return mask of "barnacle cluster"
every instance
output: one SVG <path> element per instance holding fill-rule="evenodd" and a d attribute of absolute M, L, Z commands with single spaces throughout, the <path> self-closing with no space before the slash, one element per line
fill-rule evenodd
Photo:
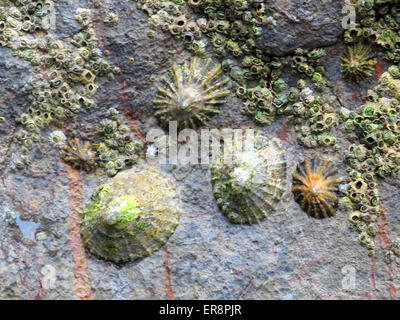
<path fill-rule="evenodd" d="M 252 56 L 247 56 L 243 58 L 241 67 L 237 67 L 231 59 L 225 59 L 222 63 L 224 70 L 229 73 L 236 87 L 236 95 L 244 101 L 243 113 L 253 117 L 256 122 L 261 125 L 269 125 L 275 120 L 276 116 L 283 115 L 295 125 L 298 142 L 305 147 L 311 148 L 319 146 L 330 147 L 336 147 L 336 139 L 331 132 L 337 121 L 333 103 L 324 91 L 328 90 L 328 83 L 325 76 L 325 70 L 323 63 L 326 52 L 322 49 L 316 49 L 309 51 L 298 49 L 293 57 L 289 57 L 289 61 L 276 58 L 263 59 Z M 290 66 L 293 71 L 301 76 L 296 87 L 290 87 L 282 77 L 282 69 L 286 66 Z M 314 91 L 319 91 L 317 95 Z"/>
<path fill-rule="evenodd" d="M 247 88 L 243 86 L 239 86 L 236 91 L 237 96 L 244 100 L 243 113 L 253 117 L 256 122 L 261 125 L 268 125 L 272 123 L 275 119 L 276 113 L 276 108 L 273 103 L 274 97 L 275 92 L 266 87 L 259 86 L 251 88 Z"/>
<path fill-rule="evenodd" d="M 254 55 L 248 55 L 244 57 L 239 65 L 233 60 L 229 58 L 223 60 L 222 64 L 224 72 L 228 73 L 232 79 L 233 85 L 236 90 L 236 95 L 244 101 L 244 105 L 243 112 L 252 116 L 259 125 L 268 125 L 272 123 L 275 118 L 275 113 L 274 108 L 271 102 L 275 95 L 282 92 L 286 88 L 286 84 L 284 80 L 280 78 L 282 71 L 282 62 L 277 58 L 263 57 L 261 58 Z M 251 103 L 256 102 L 256 107 Z M 260 107 L 257 111 L 257 105 Z"/>
<path fill-rule="evenodd" d="M 261 86 L 266 87 L 270 83 L 279 79 L 282 73 L 282 62 L 276 57 L 260 57 L 253 55 L 247 55 L 243 57 L 241 62 L 241 66 L 236 66 L 234 60 L 230 59 L 224 59 L 222 63 L 225 72 L 229 73 L 231 78 L 239 85 L 242 86 L 246 84 L 258 83 Z"/>
<path fill-rule="evenodd" d="M 177 194 L 172 183 L 157 170 L 145 167 L 126 170 L 111 178 L 97 188 L 81 217 L 81 232 L 83 243 L 91 253 L 100 258 L 118 263 L 133 261 L 150 255 L 163 246 L 174 232 L 179 222 L 181 214 Z"/>
<path fill-rule="evenodd" d="M 298 48 L 293 55 L 292 60 L 291 67 L 293 71 L 299 74 L 305 78 L 309 78 L 312 82 L 314 87 L 317 91 L 321 92 L 325 89 L 328 84 L 326 77 L 326 71 L 323 64 L 326 53 L 325 49 L 319 48 L 308 51 Z"/>
<path fill-rule="evenodd" d="M 211 59 L 202 59 L 198 57 L 193 57 L 190 61 L 186 61 L 183 65 L 175 65 L 172 69 L 162 80 L 163 86 L 158 89 L 158 94 L 154 102 L 155 115 L 159 118 L 160 124 L 164 127 L 168 127 L 169 121 L 177 121 L 179 127 L 189 127 L 194 128 L 204 125 L 211 116 L 219 113 L 218 106 L 225 102 L 225 98 L 230 92 L 225 85 L 230 79 L 219 77 L 222 72 L 222 68 L 220 64 L 214 64 Z"/>
<path fill-rule="evenodd" d="M 76 137 L 69 140 L 62 131 L 58 130 L 53 131 L 49 137 L 49 142 L 55 147 L 60 149 L 60 153 L 64 161 L 71 164 L 73 168 L 83 169 L 89 172 L 98 167 L 103 168 L 106 173 L 110 176 L 114 176 L 120 171 L 130 167 L 137 163 L 144 145 L 137 139 L 135 135 L 127 124 L 123 115 L 116 108 L 109 108 L 104 115 L 104 119 L 97 124 L 94 138 L 89 141 L 82 142 Z"/>
<path fill-rule="evenodd" d="M 14 4 L 14 6 L 0 7 L 0 45 L 10 47 L 12 42 L 15 41 L 15 37 L 19 37 L 23 31 L 32 33 L 36 31 L 45 31 L 50 29 L 51 23 L 49 14 L 54 6 L 53 1 L 49 0 L 26 1 L 16 0 L 10 0 L 10 2 Z"/>
<path fill-rule="evenodd" d="M 344 36 L 344 41 L 352 46 L 342 59 L 344 75 L 350 80 L 359 81 L 372 74 L 372 69 L 376 61 L 370 54 L 369 46 L 376 43 L 384 52 L 383 57 L 393 64 L 387 71 L 380 76 L 378 87 L 368 91 L 365 102 L 353 112 L 347 112 L 343 114 L 345 122 L 345 130 L 354 135 L 359 139 L 360 144 L 353 143 L 346 154 L 349 175 L 346 193 L 346 197 L 341 200 L 342 206 L 351 212 L 349 216 L 351 227 L 358 231 L 360 243 L 367 247 L 370 255 L 374 254 L 374 239 L 378 231 L 377 222 L 381 214 L 381 210 L 377 182 L 388 177 L 398 177 L 400 172 L 399 142 L 400 80 L 399 62 L 400 62 L 399 36 L 400 26 L 400 2 L 396 0 L 367 0 L 350 2 L 356 7 L 358 20 L 355 27 L 345 31 Z"/>
<path fill-rule="evenodd" d="M 288 94 L 288 100 L 297 96 L 297 100 L 288 103 L 282 111 L 287 114 L 290 122 L 295 125 L 295 130 L 297 133 L 297 139 L 300 144 L 308 148 L 313 148 L 319 146 L 329 148 L 337 149 L 337 139 L 333 134 L 334 128 L 337 123 L 337 117 L 335 111 L 334 99 L 325 95 L 315 94 L 309 87 L 303 88 L 304 83 L 300 80 L 297 88 L 292 88 Z"/>
<path fill-rule="evenodd" d="M 371 76 L 374 69 L 376 63 L 376 59 L 371 55 L 371 48 L 361 43 L 356 44 L 348 47 L 346 52 L 342 58 L 342 71 L 345 78 L 349 80 L 354 82 L 358 82 L 362 80 Z"/>
<path fill-rule="evenodd" d="M 380 215 L 380 204 L 377 183 L 378 178 L 383 179 L 390 176 L 398 177 L 400 173 L 400 151 L 399 140 L 400 132 L 399 128 L 400 104 L 400 76 L 399 67 L 395 65 L 382 75 L 376 88 L 368 92 L 367 101 L 356 110 L 346 116 L 345 129 L 349 132 L 355 133 L 359 139 L 360 145 L 352 144 L 346 155 L 346 159 L 350 167 L 349 172 L 348 193 L 345 199 L 351 212 L 350 219 L 352 225 L 360 234 L 360 242 L 369 249 L 370 254 L 373 254 L 374 246 L 374 238 L 377 232 L 376 222 Z"/>
<path fill-rule="evenodd" d="M 212 168 L 212 177 L 213 191 L 218 205 L 224 214 L 232 223 L 245 224 L 250 224 L 257 223 L 265 219 L 271 213 L 275 210 L 277 205 L 286 189 L 287 179 L 286 175 L 287 165 L 284 157 L 284 153 L 276 139 L 270 139 L 259 134 L 253 136 L 245 136 L 237 139 L 232 143 L 225 144 L 224 148 L 221 151 L 219 161 Z"/>
<path fill-rule="evenodd" d="M 105 118 L 98 125 L 97 130 L 99 134 L 99 142 L 93 144 L 98 154 L 98 163 L 100 167 L 104 168 L 107 174 L 111 176 L 115 175 L 117 172 L 128 168 L 137 162 L 143 145 L 136 137 L 126 122 L 125 118 L 116 108 L 110 108 L 105 114 Z"/>
<path fill-rule="evenodd" d="M 224 56 L 231 54 L 236 57 L 256 51 L 260 54 L 262 53 L 256 46 L 257 38 L 261 35 L 262 27 L 269 26 L 274 26 L 276 22 L 266 3 L 260 0 L 190 0 L 186 1 L 176 0 L 170 1 L 138 0 L 139 8 L 145 11 L 149 16 L 150 27 L 154 30 L 161 29 L 169 32 L 183 41 L 186 47 L 196 53 L 204 53 L 206 45 L 211 44 L 214 52 L 219 55 Z"/>
<path fill-rule="evenodd" d="M 360 40 L 366 42 L 379 44 L 385 51 L 385 58 L 396 63 L 400 62 L 400 52 L 398 47 L 400 24 L 400 3 L 396 0 L 368 0 L 366 1 L 360 1 L 356 4 L 354 4 L 356 7 L 358 19 L 358 23 L 355 28 L 350 29 L 345 32 L 345 41 L 349 43 L 353 43 Z"/>
<path fill-rule="evenodd" d="M 354 113 L 350 114 L 345 125 L 346 130 L 355 132 L 358 136 L 362 145 L 359 157 L 353 158 L 352 164 L 361 163 L 364 171 L 370 171 L 375 175 L 381 178 L 389 176 L 397 177 L 400 173 L 400 149 L 398 144 L 400 131 L 399 126 L 400 122 L 399 118 L 400 106 L 400 74 L 395 77 L 391 74 L 392 70 L 399 70 L 397 66 L 393 66 L 387 72 L 382 75 L 378 86 L 376 87 L 376 91 L 372 91 L 369 96 L 370 100 L 358 108 Z"/>
<path fill-rule="evenodd" d="M 337 118 L 334 110 L 333 103 L 324 95 L 315 94 L 312 89 L 306 86 L 306 82 L 302 79 L 298 81 L 297 87 L 288 87 L 285 82 L 278 80 L 274 82 L 271 89 L 258 87 L 251 89 L 247 89 L 244 87 L 239 87 L 236 92 L 238 96 L 245 99 L 244 108 L 244 113 L 254 116 L 255 120 L 259 123 L 264 124 L 268 124 L 272 122 L 276 115 L 285 115 L 291 123 L 295 125 L 295 129 L 297 133 L 297 139 L 300 144 L 306 147 L 311 148 L 319 146 L 330 147 L 336 147 L 336 138 L 330 133 L 337 122 Z"/>
<path fill-rule="evenodd" d="M 349 168 L 347 185 L 347 189 L 343 192 L 347 196 L 341 199 L 341 206 L 349 211 L 350 211 L 349 218 L 350 227 L 359 233 L 359 242 L 368 249 L 369 255 L 373 255 L 375 246 L 373 240 L 378 232 L 377 221 L 380 215 L 379 198 L 376 179 L 372 172 L 364 171 L 360 166 L 355 169 Z M 358 152 L 367 150 L 361 150 L 363 145 L 350 147 L 348 158 L 358 154 L 360 160 L 369 161 L 364 157 Z"/>
<path fill-rule="evenodd" d="M 16 118 L 16 122 L 22 126 L 16 136 L 16 142 L 21 145 L 18 163 L 25 163 L 30 162 L 27 158 L 35 143 L 40 141 L 40 132 L 42 128 L 54 126 L 61 128 L 66 121 L 75 119 L 76 114 L 82 111 L 89 110 L 94 106 L 93 96 L 97 90 L 96 78 L 104 76 L 110 79 L 114 79 L 114 74 L 119 72 L 118 68 L 114 68 L 103 58 L 92 22 L 91 10 L 78 8 L 76 18 L 81 23 L 81 29 L 68 43 L 46 32 L 50 27 L 50 14 L 54 8 L 53 2 L 48 0 L 44 1 L 39 1 L 14 1 L 15 7 L 0 7 L 0 45 L 8 47 L 13 50 L 14 55 L 30 62 L 38 75 L 24 88 L 31 93 L 28 98 L 30 102 L 30 107 Z M 33 38 L 32 33 L 40 31 Z"/>
<path fill-rule="evenodd" d="M 310 160 L 306 158 L 302 163 L 298 165 L 296 171 L 292 173 L 293 179 L 293 185 L 292 190 L 296 202 L 298 202 L 302 210 L 306 212 L 308 216 L 318 219 L 328 218 L 333 216 L 336 214 L 336 210 L 339 200 L 339 189 L 338 184 L 343 180 L 336 176 L 337 168 L 328 160 L 322 161 L 318 159 L 312 159 Z"/>
<path fill-rule="evenodd" d="M 244 101 L 244 113 L 254 116 L 255 121 L 262 125 L 270 125 L 275 118 L 275 113 L 271 101 L 276 94 L 281 92 L 286 88 L 286 84 L 280 77 L 282 73 L 282 63 L 276 58 L 260 58 L 253 55 L 248 55 L 243 58 L 240 66 L 236 65 L 234 60 L 230 59 L 226 59 L 222 61 L 223 70 L 230 75 L 236 90 L 236 95 Z M 254 113 L 256 106 L 252 107 L 251 103 L 256 101 L 260 108 L 259 112 Z"/>

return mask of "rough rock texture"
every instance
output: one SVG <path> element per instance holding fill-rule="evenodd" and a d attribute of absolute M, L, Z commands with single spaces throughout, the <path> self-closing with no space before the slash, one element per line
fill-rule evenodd
<path fill-rule="evenodd" d="M 108 179 L 103 175 L 89 174 L 72 170 L 60 160 L 57 151 L 46 145 L 35 150 L 35 160 L 27 170 L 13 172 L 6 168 L 2 169 L 0 183 L 0 298 L 5 299 L 192 299 L 387 299 L 400 298 L 400 266 L 395 263 L 388 265 L 383 259 L 391 240 L 400 235 L 399 195 L 400 181 L 393 179 L 378 183 L 385 212 L 376 241 L 376 257 L 368 257 L 367 250 L 359 245 L 357 233 L 348 229 L 347 213 L 340 212 L 333 218 L 317 221 L 308 217 L 299 207 L 288 189 L 276 212 L 259 225 L 233 225 L 220 213 L 212 192 L 209 167 L 203 166 L 184 167 L 179 169 L 167 168 L 176 178 L 183 202 L 181 222 L 165 246 L 149 258 L 120 266 L 97 259 L 84 251 L 79 236 L 79 214 L 89 201 L 95 187 Z M 137 124 L 143 135 L 158 124 L 152 116 L 152 101 L 156 93 L 159 78 L 173 65 L 186 59 L 190 55 L 167 34 L 158 33 L 153 40 L 146 36 L 148 28 L 146 15 L 136 9 L 134 1 L 112 0 L 102 2 L 105 7 L 115 10 L 119 17 L 119 24 L 112 29 L 99 22 L 96 29 L 108 58 L 122 69 L 122 75 L 112 82 L 103 81 L 96 96 L 97 105 L 92 112 L 81 114 L 75 123 L 70 123 L 67 130 L 77 130 L 90 135 L 94 123 L 100 120 L 105 110 L 114 106 L 126 112 L 131 123 Z M 14 117 L 27 107 L 22 85 L 33 75 L 31 66 L 11 54 L 10 49 L 0 48 L 0 112 L 7 120 L 0 125 L 0 140 L 12 133 L 15 126 Z M 377 83 L 374 78 L 355 86 L 344 82 L 340 72 L 340 56 L 344 50 L 340 41 L 337 46 L 329 48 L 328 67 L 329 78 L 335 85 L 337 96 L 342 104 L 351 109 L 360 104 L 362 94 Z M 301 36 L 298 44 L 293 43 L 294 36 L 283 43 L 289 50 L 301 44 L 325 45 L 329 34 L 338 34 L 324 19 L 334 20 L 334 15 L 324 10 L 330 6 L 336 10 L 341 6 L 335 1 L 308 1 L 316 18 L 314 22 L 298 22 L 300 32 L 288 26 L 290 33 L 299 35 L 313 25 L 329 32 L 317 36 L 313 31 Z M 280 138 L 289 163 L 289 172 L 306 156 L 317 156 L 326 150 L 305 150 L 298 146 L 293 129 L 281 117 L 271 126 L 262 129 L 266 135 Z M 231 95 L 219 114 L 211 120 L 208 127 L 237 127 L 254 126 L 253 121 L 241 113 L 241 101 Z M 72 18 L 77 7 L 90 7 L 101 17 L 101 11 L 93 7 L 93 1 L 76 1 L 58 0 L 57 5 L 58 15 L 57 28 L 63 37 L 73 34 L 78 26 Z M 343 175 L 345 169 L 342 152 L 329 154 Z M 340 149 L 344 150 L 350 143 L 339 130 L 337 134 Z M 0 160 L 12 154 L 16 147 L 12 145 L 0 153 Z M 349 273 L 355 276 L 354 286 L 347 286 Z M 284 30 L 274 38 L 283 41 Z M 134 65 L 129 62 L 131 55 L 136 59 Z M 301 5 L 304 1 L 293 1 L 289 3 Z M 304 20 L 309 14 L 300 10 Z M 380 61 L 379 69 L 386 68 Z"/>
<path fill-rule="evenodd" d="M 306 0 L 302 1 L 296 0 L 271 0 L 271 7 L 278 15 L 276 28 L 264 30 L 260 42 L 263 48 L 269 50 L 273 53 L 279 55 L 284 55 L 289 53 L 299 47 L 306 49 L 331 45 L 335 44 L 342 32 L 342 12 L 344 0 L 338 0 L 334 1 L 326 0 Z"/>

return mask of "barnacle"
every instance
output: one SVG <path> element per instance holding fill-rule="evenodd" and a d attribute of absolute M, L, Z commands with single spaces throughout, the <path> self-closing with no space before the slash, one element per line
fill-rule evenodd
<path fill-rule="evenodd" d="M 293 185 L 292 190 L 296 202 L 298 202 L 302 210 L 306 212 L 311 217 L 320 219 L 334 216 L 336 213 L 335 208 L 338 203 L 338 185 L 343 179 L 334 176 L 338 170 L 328 160 L 322 161 L 318 159 L 305 159 L 302 163 L 298 165 L 296 171 L 292 173 L 293 179 Z"/>
<path fill-rule="evenodd" d="M 369 46 L 366 46 L 360 43 L 355 45 L 347 48 L 347 51 L 342 58 L 342 71 L 345 78 L 351 81 L 358 82 L 362 80 L 371 76 L 374 69 L 376 63 L 376 59 L 371 56 L 371 51 Z"/>
<path fill-rule="evenodd" d="M 229 79 L 219 77 L 222 71 L 221 65 L 213 63 L 211 59 L 203 59 L 195 57 L 181 65 L 174 66 L 170 73 L 162 79 L 164 85 L 158 89 L 158 94 L 154 102 L 155 115 L 159 118 L 160 122 L 163 127 L 168 127 L 169 121 L 177 121 L 179 127 L 188 127 L 195 128 L 204 124 L 209 120 L 211 116 L 219 113 L 218 106 L 224 103 L 226 97 L 230 92 L 225 86 Z"/>
<path fill-rule="evenodd" d="M 400 258 L 400 238 L 396 238 L 392 243 L 391 247 L 391 251 L 398 257 Z"/>
<path fill-rule="evenodd" d="M 83 169 L 88 172 L 92 171 L 96 165 L 97 154 L 92 149 L 90 142 L 87 141 L 82 144 L 77 137 L 73 139 L 68 141 L 68 145 L 64 147 L 64 152 L 63 161 L 70 163 L 75 168 Z"/>
<path fill-rule="evenodd" d="M 58 130 L 52 131 L 49 137 L 49 142 L 54 146 L 57 148 L 64 148 L 66 145 L 66 141 L 67 139 L 65 135 L 62 131 Z"/>
<path fill-rule="evenodd" d="M 78 8 L 77 10 L 76 19 L 84 26 L 85 26 L 89 25 L 92 21 L 91 11 L 88 9 L 82 8 Z"/>
<path fill-rule="evenodd" d="M 133 261 L 152 254 L 164 245 L 175 230 L 179 222 L 181 214 L 177 194 L 171 182 L 155 169 L 149 168 L 133 168 L 122 172 L 110 179 L 96 189 L 81 217 L 81 232 L 83 243 L 91 253 L 100 258 L 118 263 Z"/>
<path fill-rule="evenodd" d="M 110 12 L 108 13 L 107 14 L 105 20 L 104 18 L 104 23 L 110 25 L 110 26 L 114 26 L 118 24 L 119 19 L 117 15 L 115 13 L 111 12 Z"/>
<path fill-rule="evenodd" d="M 287 180 L 286 178 L 287 166 L 282 149 L 277 139 L 270 139 L 259 134 L 254 135 L 247 135 L 231 144 L 232 143 L 225 144 L 223 149 L 220 154 L 219 162 L 212 166 L 212 176 L 213 192 L 218 205 L 224 214 L 232 223 L 247 224 L 251 224 L 259 222 L 266 218 L 269 214 L 275 210 L 277 205 L 286 189 Z"/>

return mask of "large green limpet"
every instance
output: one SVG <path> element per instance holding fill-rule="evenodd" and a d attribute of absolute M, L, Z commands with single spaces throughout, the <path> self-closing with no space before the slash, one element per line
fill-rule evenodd
<path fill-rule="evenodd" d="M 181 214 L 177 194 L 168 179 L 155 169 L 151 168 L 140 169 L 134 168 L 121 172 L 98 187 L 92 196 L 91 200 L 81 217 L 81 233 L 83 242 L 90 252 L 100 258 L 118 263 L 133 261 L 152 254 L 163 246 L 174 232 L 179 222 Z"/>

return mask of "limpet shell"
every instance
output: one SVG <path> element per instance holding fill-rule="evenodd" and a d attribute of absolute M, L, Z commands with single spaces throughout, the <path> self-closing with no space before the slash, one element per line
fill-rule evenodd
<path fill-rule="evenodd" d="M 211 59 L 202 59 L 198 57 L 194 57 L 189 61 L 185 61 L 183 65 L 175 65 L 172 69 L 162 80 L 163 86 L 158 89 L 158 93 L 154 102 L 155 115 L 159 118 L 161 126 L 165 128 L 169 126 L 169 121 L 177 121 L 179 128 L 195 128 L 204 125 L 211 117 L 219 112 L 219 106 L 225 102 L 225 98 L 230 92 L 226 87 L 229 78 L 221 78 L 222 68 L 220 64 L 213 63 Z"/>
<path fill-rule="evenodd" d="M 90 202 L 84 211 L 81 218 L 81 233 L 83 242 L 90 252 L 100 258 L 118 263 L 133 261 L 152 254 L 163 246 L 174 232 L 179 223 L 181 215 L 177 194 L 170 181 L 155 169 L 146 167 L 142 169 L 135 168 L 121 172 L 97 188 L 92 197 Z"/>
<path fill-rule="evenodd" d="M 259 222 L 265 219 L 269 214 L 275 210 L 277 205 L 286 189 L 287 183 L 287 165 L 283 151 L 277 139 L 270 139 L 261 135 L 257 134 L 255 136 L 243 138 L 243 146 L 245 146 L 243 152 L 237 152 L 233 149 L 235 144 L 228 144 L 220 154 L 219 162 L 212 167 L 212 177 L 213 191 L 218 204 L 223 213 L 232 223 L 245 224 L 251 224 Z M 231 163 L 224 163 L 224 154 L 231 153 L 235 156 Z"/>
<path fill-rule="evenodd" d="M 338 184 L 343 180 L 336 176 L 337 170 L 333 163 L 327 160 L 323 161 L 319 159 L 305 159 L 302 163 L 298 164 L 296 171 L 292 173 L 293 179 L 293 184 L 292 191 L 296 201 L 304 212 L 311 217 L 318 219 L 326 218 L 334 216 L 336 213 L 336 209 L 339 200 L 338 195 L 339 189 Z"/>

